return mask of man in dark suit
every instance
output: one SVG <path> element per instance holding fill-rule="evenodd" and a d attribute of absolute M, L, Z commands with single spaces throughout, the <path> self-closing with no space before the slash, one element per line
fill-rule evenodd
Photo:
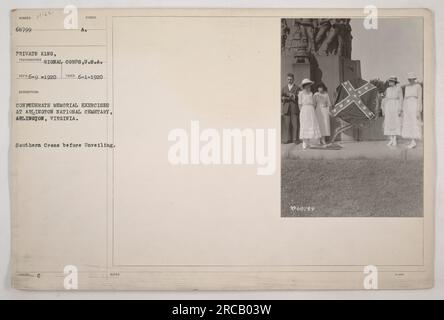
<path fill-rule="evenodd" d="M 294 82 L 294 75 L 290 73 L 287 76 L 287 85 L 282 88 L 281 94 L 281 98 L 282 104 L 281 103 L 282 125 L 282 143 L 299 143 L 299 117 L 298 96 L 299 90 L 298 86 Z"/>

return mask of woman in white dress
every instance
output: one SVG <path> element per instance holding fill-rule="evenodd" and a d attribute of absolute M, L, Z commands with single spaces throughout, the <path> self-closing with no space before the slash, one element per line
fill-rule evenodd
<path fill-rule="evenodd" d="M 314 95 L 315 109 L 320 129 L 321 135 L 321 139 L 320 141 L 322 145 L 326 144 L 326 137 L 329 137 L 331 133 L 330 126 L 330 112 L 331 104 L 329 96 L 327 90 L 326 86 L 322 83 L 317 87 L 318 91 Z"/>
<path fill-rule="evenodd" d="M 409 73 L 408 78 L 409 84 L 406 85 L 405 90 L 404 100 L 403 107 L 402 130 L 402 137 L 406 139 L 411 139 L 411 141 L 407 148 L 414 148 L 416 145 L 416 139 L 421 139 L 422 133 L 422 123 L 421 119 L 422 105 L 422 89 L 421 85 L 416 82 L 416 77 L 414 73 Z"/>
<path fill-rule="evenodd" d="M 317 139 L 321 138 L 321 134 L 317 118 L 315 111 L 314 104 L 313 94 L 311 90 L 312 81 L 308 79 L 304 79 L 301 84 L 302 89 L 299 93 L 298 98 L 298 102 L 300 110 L 300 137 L 303 141 L 302 149 L 306 149 L 309 147 L 311 139 Z"/>
<path fill-rule="evenodd" d="M 382 110 L 384 117 L 384 135 L 391 137 L 387 145 L 390 146 L 397 146 L 397 136 L 401 134 L 401 120 L 403 97 L 402 88 L 397 84 L 399 83 L 396 77 L 390 77 L 388 81 L 389 87 L 386 89 L 385 96 L 382 102 Z"/>

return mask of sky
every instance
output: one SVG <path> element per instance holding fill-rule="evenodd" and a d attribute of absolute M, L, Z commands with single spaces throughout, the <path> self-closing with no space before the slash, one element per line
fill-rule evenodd
<path fill-rule="evenodd" d="M 384 81 L 391 76 L 397 76 L 403 85 L 407 80 L 407 72 L 415 72 L 419 81 L 423 81 L 423 22 L 422 18 L 379 18 L 377 30 L 373 29 L 368 30 L 364 28 L 363 19 L 352 19 L 351 23 L 353 39 L 352 50 L 352 59 L 361 61 L 361 73 L 363 79 L 368 80 L 379 78 Z"/>

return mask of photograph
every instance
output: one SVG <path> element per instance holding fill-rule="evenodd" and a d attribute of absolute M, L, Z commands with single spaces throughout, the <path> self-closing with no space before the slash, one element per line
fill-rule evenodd
<path fill-rule="evenodd" d="M 281 217 L 423 217 L 423 209 L 423 19 L 419 17 L 393 18 L 380 18 L 375 26 L 361 18 L 285 18 L 281 20 Z"/>

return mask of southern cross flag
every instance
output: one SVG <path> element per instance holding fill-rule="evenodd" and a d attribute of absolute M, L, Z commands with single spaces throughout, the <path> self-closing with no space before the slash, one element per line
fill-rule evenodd
<path fill-rule="evenodd" d="M 334 107 L 332 110 L 332 115 L 352 124 L 360 124 L 376 117 L 377 107 L 377 96 L 378 92 L 377 87 L 362 79 L 355 79 L 353 80 L 343 82 L 336 90 L 336 96 L 337 96 Z"/>

